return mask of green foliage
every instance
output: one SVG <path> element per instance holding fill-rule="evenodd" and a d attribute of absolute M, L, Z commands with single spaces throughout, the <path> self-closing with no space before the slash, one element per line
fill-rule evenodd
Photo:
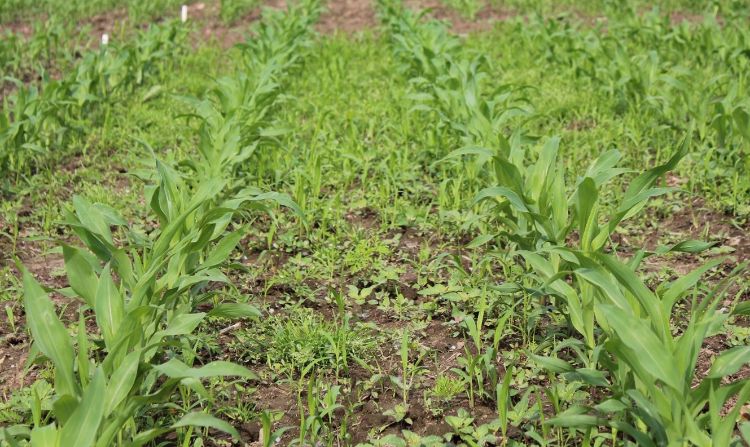
<path fill-rule="evenodd" d="M 595 416 L 576 406 L 569 407 L 549 423 L 571 427 L 592 427 L 607 425 L 632 437 L 641 445 L 673 445 L 686 439 L 695 445 L 709 445 L 713 437 L 728 445 L 739 406 L 725 419 L 718 417 L 722 406 L 739 394 L 740 403 L 747 400 L 750 385 L 746 379 L 721 388 L 721 379 L 745 361 L 741 351 L 729 352 L 716 362 L 734 364 L 726 370 L 720 367 L 694 390 L 696 358 L 705 338 L 720 330 L 726 317 L 716 312 L 721 292 L 692 305 L 690 319 L 681 336 L 674 338 L 671 326 L 672 307 L 715 263 L 710 263 L 664 289 L 663 295 L 657 297 L 640 281 L 635 270 L 647 253 L 639 251 L 628 264 L 604 253 L 618 225 L 643 209 L 649 199 L 670 192 L 670 188 L 656 187 L 657 181 L 691 151 L 693 126 L 668 162 L 636 177 L 605 219 L 602 200 L 606 183 L 628 171 L 616 167 L 621 155 L 615 151 L 604 152 L 571 187 L 565 182 L 565 170 L 558 160 L 559 139 L 552 138 L 536 153 L 531 151 L 521 126 L 507 140 L 504 134 L 508 122 L 498 118 L 515 113 L 512 104 L 483 99 L 481 60 L 456 59 L 457 41 L 446 34 L 438 22 L 420 22 L 394 2 L 381 2 L 384 21 L 389 27 L 396 54 L 408 64 L 405 71 L 421 89 L 414 97 L 422 110 L 430 111 L 458 136 L 462 147 L 448 154 L 446 161 L 470 154 L 491 173 L 492 185 L 478 192 L 473 204 L 491 200 L 496 232 L 475 239 L 476 246 L 498 237 L 511 257 L 522 257 L 538 292 L 562 301 L 562 308 L 571 325 L 583 338 L 587 352 L 580 357 L 584 368 L 575 372 L 572 366 L 562 360 L 530 356 L 553 373 L 562 373 L 591 387 L 611 385 L 596 367 L 608 369 L 613 393 Z M 649 59 L 622 62 L 614 70 L 632 70 L 624 75 L 603 74 L 622 105 L 643 100 L 659 108 L 658 113 L 677 123 L 680 117 L 701 118 L 688 112 L 696 108 L 687 102 L 685 110 L 673 111 L 687 95 L 663 94 L 675 102 L 658 102 L 656 91 L 665 92 L 659 81 L 674 88 L 682 85 L 676 78 L 659 76 L 654 52 Z M 485 371 L 492 379 L 492 390 L 498 388 L 497 373 L 480 367 L 483 351 L 483 306 L 479 307 L 477 317 L 464 320 L 474 349 L 467 349 L 455 370 L 469 385 L 469 400 L 485 394 Z M 704 250 L 708 245 L 691 242 L 660 248 L 659 252 Z M 582 51 L 574 54 L 585 62 L 571 62 L 586 74 L 585 61 L 598 61 L 604 57 Z M 621 48 L 618 39 L 599 33 L 595 52 L 607 42 Z M 461 417 L 451 419 L 453 426 L 464 427 Z M 589 71 L 597 78 L 600 64 Z M 640 21 L 636 32 L 645 32 Z M 486 365 L 494 365 L 492 353 Z M 503 396 L 507 393 L 498 391 L 498 402 Z"/>
<path fill-rule="evenodd" d="M 464 390 L 464 385 L 462 381 L 456 379 L 446 375 L 442 375 L 438 377 L 437 376 L 434 387 L 431 393 L 435 398 L 446 402 L 450 401 Z"/>
<path fill-rule="evenodd" d="M 206 396 L 199 379 L 221 376 L 255 377 L 248 369 L 218 360 L 199 367 L 192 367 L 170 353 L 179 340 L 188 338 L 208 315 L 224 315 L 224 308 L 216 307 L 207 313 L 194 311 L 201 304 L 209 302 L 214 293 L 209 284 L 228 284 L 229 280 L 220 270 L 242 235 L 242 229 L 227 231 L 236 215 L 251 208 L 265 209 L 262 203 L 270 199 L 283 204 L 291 204 L 288 198 L 278 194 L 262 193 L 254 188 L 243 188 L 235 173 L 246 158 L 241 152 L 243 147 L 254 143 L 252 133 L 244 140 L 213 138 L 211 145 L 201 146 L 205 162 L 218 161 L 207 168 L 185 173 L 157 159 L 146 190 L 145 202 L 160 225 L 147 236 L 129 230 L 126 222 L 111 208 L 75 197 L 66 222 L 84 244 L 85 249 L 64 245 L 65 268 L 72 291 L 84 307 L 93 311 L 93 318 L 81 314 L 76 344 L 57 316 L 52 301 L 28 272 L 24 272 L 24 303 L 32 336 L 39 351 L 54 364 L 55 394 L 48 426 L 37 421 L 29 434 L 32 445 L 54 445 L 107 446 L 123 440 L 141 445 L 170 431 L 185 426 L 209 427 L 227 432 L 237 439 L 237 432 L 226 423 L 206 414 L 188 413 L 172 424 L 141 429 L 134 421 L 148 408 L 167 404 L 177 389 Z M 240 135 L 240 129 L 250 120 L 238 121 L 233 113 L 238 109 L 254 107 L 252 94 L 225 114 L 216 114 L 201 132 L 219 129 L 229 135 Z M 133 53 L 118 52 L 121 61 L 136 60 L 139 70 L 148 68 L 142 62 L 158 55 L 161 47 L 144 38 Z M 232 315 L 254 317 L 259 312 L 250 305 L 233 307 Z M 107 75 L 96 86 L 105 90 L 119 88 L 121 81 Z M 289 64 L 277 63 L 273 76 L 280 76 Z M 129 72 L 137 85 L 142 78 L 142 71 Z M 109 48 L 92 57 L 109 57 Z M 289 21 L 298 22 L 292 9 Z M 88 332 L 88 324 L 94 324 L 97 330 Z M 79 97 L 85 101 L 90 95 L 86 93 Z M 81 82 L 88 87 L 93 83 Z"/>
<path fill-rule="evenodd" d="M 53 14 L 75 20 L 99 14 L 118 7 L 127 7 L 130 18 L 139 21 L 155 17 L 177 16 L 179 5 L 183 4 L 182 0 L 49 0 L 5 0 L 0 6 L 0 23 L 10 22 L 17 20 L 44 14 L 51 15 Z"/>
<path fill-rule="evenodd" d="M 695 154 L 694 172 L 702 172 L 698 186 L 720 198 L 737 214 L 747 213 L 743 203 L 736 200 L 739 196 L 748 197 L 748 184 L 740 179 L 728 181 L 737 170 L 744 170 L 747 151 L 750 144 L 747 138 L 748 102 L 739 92 L 746 90 L 748 59 L 745 52 L 749 36 L 745 27 L 731 19 L 729 26 L 721 26 L 717 15 L 707 13 L 700 22 L 673 24 L 669 17 L 656 10 L 640 16 L 634 8 L 624 8 L 614 13 L 605 33 L 600 26 L 586 29 L 578 25 L 537 18 L 532 25 L 518 23 L 512 28 L 522 36 L 524 49 L 535 48 L 534 52 L 543 55 L 540 61 L 553 70 L 562 70 L 576 78 L 578 88 L 589 88 L 599 92 L 610 101 L 613 113 L 620 117 L 636 112 L 642 121 L 649 120 L 664 128 L 658 132 L 674 140 L 675 133 L 687 131 L 688 123 L 694 123 L 696 134 L 691 152 Z M 687 52 L 701 55 L 689 61 L 683 57 Z M 729 193 L 718 193 L 717 188 Z"/>
<path fill-rule="evenodd" d="M 312 36 L 320 5 L 315 1 L 294 2 L 286 11 L 267 10 L 247 42 L 221 51 L 212 43 L 195 49 L 185 46 L 190 26 L 167 23 L 97 51 L 73 49 L 75 17 L 116 2 L 94 1 L 61 20 L 55 13 L 26 37 L 14 32 L 0 44 L 0 70 L 16 79 L 2 84 L 7 104 L 0 119 L 3 164 L 0 257 L 4 318 L 3 353 L 25 352 L 25 328 L 35 340 L 28 360 L 35 383 L 3 398 L 0 411 L 0 445 L 225 445 L 257 423 L 260 445 L 349 445 L 368 436 L 367 446 L 590 445 L 737 445 L 750 438 L 743 407 L 750 399 L 745 371 L 748 360 L 744 271 L 727 269 L 745 254 L 744 222 L 719 212 L 744 213 L 749 190 L 743 171 L 747 158 L 747 8 L 741 2 L 669 0 L 650 12 L 640 0 L 624 2 L 505 2 L 494 8 L 516 8 L 522 17 L 497 22 L 492 29 L 457 37 L 448 26 L 391 0 L 378 2 L 383 29 L 354 35 Z M 166 3 L 128 2 L 130 17 L 148 17 Z M 443 436 L 420 436 L 424 420 L 444 417 Z M 224 21 L 243 15 L 245 2 L 220 2 Z M 55 0 L 19 6 L 19 16 L 55 6 Z M 703 11 L 706 17 L 685 15 L 685 24 L 667 5 Z M 11 259 L 18 254 L 33 273 L 17 275 Z M 482 3 L 446 1 L 468 10 Z M 143 196 L 134 190 L 138 179 L 146 185 Z M 710 236 L 716 243 L 682 240 Z M 59 288 L 44 289 L 32 276 Z M 681 186 L 694 195 L 687 206 Z M 237 358 L 259 375 L 232 363 Z"/>
<path fill-rule="evenodd" d="M 220 0 L 220 16 L 223 21 L 230 23 L 237 20 L 253 9 L 259 7 L 259 2 L 256 0 Z"/>
<path fill-rule="evenodd" d="M 161 25 L 154 25 L 139 34 L 138 38 L 122 45 L 112 44 L 86 53 L 69 74 L 59 80 L 52 80 L 45 74 L 40 87 L 23 85 L 20 80 L 13 80 L 17 85 L 16 92 L 3 100 L 4 106 L 0 116 L 0 173 L 7 175 L 14 174 L 17 180 L 33 166 L 43 164 L 53 151 L 61 151 L 74 135 L 82 135 L 85 131 L 81 123 L 87 117 L 101 111 L 103 105 L 114 101 L 141 85 L 149 78 L 159 79 L 162 61 L 178 53 L 185 43 L 186 31 L 178 22 L 169 22 Z"/>
<path fill-rule="evenodd" d="M 339 324 L 324 321 L 321 317 L 308 311 L 301 310 L 290 317 L 282 319 L 276 316 L 270 321 L 272 329 L 266 354 L 268 364 L 276 370 L 293 374 L 309 369 L 335 372 L 337 376 L 342 372 L 348 371 L 350 364 L 374 354 L 377 346 L 376 341 L 366 328 L 351 326 L 347 318 Z"/>

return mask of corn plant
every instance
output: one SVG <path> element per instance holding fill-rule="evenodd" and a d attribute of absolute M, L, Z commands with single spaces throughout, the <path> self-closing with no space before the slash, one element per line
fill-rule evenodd
<path fill-rule="evenodd" d="M 736 213 L 741 214 L 747 211 L 742 199 L 750 189 L 739 173 L 746 168 L 748 113 L 745 97 L 738 93 L 746 90 L 748 58 L 740 55 L 747 49 L 748 33 L 744 26 L 732 19 L 725 25 L 720 25 L 720 19 L 715 12 L 706 15 L 700 23 L 673 25 L 666 15 L 653 11 L 647 14 L 638 14 L 635 10 L 626 8 L 617 12 L 607 26 L 606 33 L 599 29 L 591 30 L 565 22 L 537 19 L 532 26 L 519 23 L 516 29 L 524 42 L 523 49 L 532 48 L 545 56 L 541 59 L 556 69 L 570 70 L 581 82 L 581 88 L 593 88 L 611 100 L 614 112 L 620 114 L 635 110 L 664 126 L 658 133 L 668 139 L 685 129 L 686 120 L 695 122 L 697 143 L 693 151 L 703 163 L 695 163 L 695 169 L 704 171 L 699 186 L 710 191 L 716 190 L 718 197 Z M 697 56 L 687 61 L 683 56 L 687 51 Z M 718 188 L 729 189 L 729 194 L 718 193 Z"/>
<path fill-rule="evenodd" d="M 217 80 L 210 92 L 216 100 L 187 97 L 182 98 L 193 108 L 193 116 L 199 118 L 201 123 L 200 130 L 199 152 L 203 159 L 197 163 L 187 160 L 187 164 L 200 176 L 213 175 L 231 170 L 234 175 L 262 144 L 273 142 L 279 131 L 273 127 L 273 112 L 279 101 L 282 76 L 287 73 L 297 64 L 305 46 L 309 44 L 312 25 L 320 13 L 320 4 L 316 1 L 306 1 L 291 7 L 286 14 L 271 10 L 267 11 L 257 30 L 258 37 L 240 45 L 246 70 L 231 77 L 224 77 Z"/>
<path fill-rule="evenodd" d="M 63 98 L 65 87 L 58 81 L 49 81 L 41 92 L 36 86 L 24 86 L 19 83 L 19 89 L 9 98 L 5 98 L 3 110 L 0 114 L 0 172 L 9 174 L 14 171 L 18 177 L 22 171 L 33 159 L 46 153 L 45 147 L 62 142 L 69 130 L 63 123 L 64 116 L 60 111 L 64 106 L 65 102 Z"/>
<path fill-rule="evenodd" d="M 301 395 L 298 396 L 298 406 L 300 409 L 300 422 L 299 437 L 291 444 L 296 445 L 316 445 L 333 434 L 332 428 L 334 424 L 335 412 L 344 408 L 338 402 L 341 392 L 340 386 L 334 385 L 326 388 L 320 383 L 320 379 L 313 375 L 307 380 L 306 395 L 306 412 L 305 406 L 301 405 Z M 330 433 L 325 432 L 330 429 Z"/>
<path fill-rule="evenodd" d="M 7 29 L 0 44 L 0 67 L 4 77 L 27 80 L 37 74 L 45 73 L 63 59 L 68 59 L 72 57 L 71 52 L 65 45 L 61 45 L 65 40 L 73 38 L 71 27 L 54 15 L 43 22 L 34 22 L 32 35 L 26 37 L 20 33 L 16 33 Z"/>
<path fill-rule="evenodd" d="M 491 200 L 500 232 L 479 237 L 482 242 L 499 237 L 509 249 L 509 255 L 522 257 L 538 289 L 562 301 L 571 326 L 584 338 L 585 351 L 579 351 L 584 368 L 576 369 L 562 360 L 537 359 L 553 369 L 589 386 L 607 386 L 611 384 L 597 368 L 607 369 L 615 395 L 594 409 L 571 408 L 549 423 L 593 428 L 605 424 L 645 445 L 676 445 L 687 440 L 696 445 L 710 445 L 711 436 L 728 445 L 740 404 L 735 406 L 728 418 L 719 417 L 720 409 L 735 396 L 743 403 L 750 397 L 750 388 L 744 381 L 721 388 L 724 377 L 737 371 L 747 360 L 744 348 L 730 351 L 720 356 L 713 371 L 697 389 L 692 389 L 698 352 L 705 337 L 718 331 L 725 316 L 716 312 L 719 293 L 693 305 L 694 311 L 682 335 L 675 338 L 671 329 L 672 308 L 702 273 L 716 265 L 711 263 L 655 293 L 649 291 L 640 281 L 634 271 L 647 252 L 640 250 L 627 265 L 605 253 L 609 239 L 620 223 L 638 213 L 651 198 L 671 191 L 655 184 L 687 154 L 691 146 L 692 127 L 669 161 L 636 177 L 607 217 L 600 201 L 606 183 L 628 171 L 617 167 L 620 156 L 617 151 L 604 152 L 570 188 L 565 179 L 565 171 L 557 158 L 559 140 L 552 138 L 535 154 L 523 145 L 523 129 L 517 129 L 507 140 L 500 130 L 502 126 L 482 126 L 482 105 L 481 70 L 465 69 L 447 85 L 457 91 L 451 97 L 441 90 L 441 77 L 463 65 L 452 54 L 432 55 L 426 60 L 415 55 L 411 69 L 425 77 L 418 81 L 436 93 L 419 98 L 434 104 L 444 104 L 441 119 L 460 134 L 463 147 L 448 154 L 448 160 L 474 154 L 482 165 L 488 162 L 494 185 L 479 192 L 474 204 Z M 580 71 L 602 79 L 611 94 L 622 102 L 651 107 L 657 115 L 676 121 L 691 108 L 686 87 L 693 74 L 663 61 L 655 51 L 632 58 L 616 37 L 604 37 L 597 45 L 578 47 L 595 51 L 612 51 L 608 73 L 585 67 Z M 407 33 L 397 10 L 391 7 L 391 27 L 401 48 L 417 48 L 419 32 Z M 709 245 L 691 241 L 661 248 L 657 251 L 700 251 Z M 466 320 L 472 339 L 481 340 L 478 329 L 483 315 L 480 310 L 479 321 Z M 469 353 L 464 361 L 467 371 L 476 371 L 476 355 Z M 730 118 L 745 123 L 741 110 Z M 720 127 L 727 121 L 725 112 L 716 122 Z M 499 402 L 505 393 L 501 385 L 498 389 Z M 600 61 L 601 56 L 588 56 L 588 61 Z M 664 25 L 653 23 L 654 34 Z M 570 40 L 571 33 L 558 34 Z M 415 21 L 412 30 L 421 26 Z"/>
<path fill-rule="evenodd" d="M 264 12 L 264 20 L 259 23 L 256 32 L 260 38 L 249 40 L 239 46 L 242 50 L 247 66 L 270 65 L 277 65 L 283 70 L 295 64 L 301 55 L 301 49 L 310 44 L 309 39 L 311 32 L 311 27 L 319 17 L 321 10 L 321 5 L 319 1 L 311 0 L 303 0 L 298 3 L 290 5 L 286 14 L 269 9 Z"/>
<path fill-rule="evenodd" d="M 503 143 L 507 126 L 512 122 L 531 120 L 535 113 L 525 97 L 523 86 L 502 85 L 487 93 L 484 86 L 493 71 L 487 59 L 482 55 L 467 57 L 460 52 L 460 40 L 448 32 L 443 23 L 434 20 L 422 21 L 422 14 L 416 14 L 407 9 L 398 1 L 380 1 L 381 19 L 389 29 L 393 50 L 414 92 L 409 98 L 414 104 L 414 109 L 430 115 L 433 125 L 430 131 L 437 150 L 435 156 L 442 157 L 456 146 L 467 148 L 480 147 L 497 147 Z M 480 160 L 477 164 L 464 166 L 459 169 L 453 169 L 445 185 L 452 184 L 455 197 L 453 202 L 441 200 L 441 205 L 450 207 L 463 199 L 462 191 L 474 191 L 481 183 L 480 179 L 484 174 L 480 167 L 484 160 Z"/>
<path fill-rule="evenodd" d="M 6 30 L 0 43 L 0 68 L 2 68 L 4 73 L 14 73 L 19 71 L 22 63 L 21 59 L 22 49 L 22 37 L 15 33 L 9 30 Z"/>
<path fill-rule="evenodd" d="M 611 235 L 622 221 L 631 217 L 644 207 L 649 198 L 669 192 L 669 188 L 654 187 L 660 177 L 675 166 L 686 153 L 691 139 L 686 138 L 679 150 L 667 163 L 646 172 L 633 181 L 604 226 L 598 223 L 603 219 L 599 198 L 603 185 L 627 171 L 616 167 L 621 155 L 616 151 L 606 152 L 593 163 L 584 177 L 578 180 L 571 194 L 567 194 L 565 172 L 557 158 L 559 139 L 551 138 L 537 154 L 535 161 L 530 161 L 517 134 L 495 151 L 477 147 L 459 149 L 447 156 L 452 158 L 470 154 L 489 161 L 495 185 L 481 190 L 475 198 L 475 204 L 490 201 L 500 231 L 494 234 L 482 234 L 477 240 L 484 241 L 498 237 L 507 243 L 511 256 L 520 255 L 535 273 L 546 290 L 565 303 L 572 327 L 582 334 L 589 347 L 595 346 L 594 327 L 594 303 L 589 289 L 580 290 L 564 281 L 567 264 L 566 258 L 553 249 L 559 246 L 568 246 L 574 233 L 580 250 L 598 252 L 603 250 Z M 675 250 L 688 249 L 693 246 L 685 245 L 671 248 Z"/>
<path fill-rule="evenodd" d="M 132 422 L 145 408 L 167 403 L 176 389 L 182 386 L 200 393 L 199 378 L 232 375 L 248 378 L 254 377 L 248 370 L 227 362 L 211 362 L 199 368 L 192 368 L 175 357 L 165 356 L 166 348 L 175 345 L 173 339 L 189 336 L 206 316 L 258 316 L 258 311 L 250 305 L 230 304 L 217 306 L 209 312 L 193 312 L 197 305 L 208 303 L 211 293 L 206 286 L 210 283 L 229 283 L 218 268 L 227 258 L 243 234 L 241 229 L 224 235 L 233 215 L 249 207 L 257 208 L 267 196 L 246 190 L 221 198 L 226 182 L 220 178 L 203 178 L 192 190 L 175 170 L 157 161 L 157 184 L 147 189 L 147 201 L 161 226 L 147 238 L 137 233 L 127 233 L 128 246 L 118 246 L 110 228 L 128 225 L 113 210 L 76 198 L 67 222 L 88 249 L 63 246 L 69 284 L 85 308 L 93 310 L 101 342 L 89 341 L 83 315 L 77 341 L 77 353 L 64 327 L 57 318 L 51 301 L 30 275 L 25 274 L 25 304 L 29 317 L 29 326 L 39 351 L 54 363 L 56 398 L 52 407 L 56 422 L 45 426 L 38 420 L 30 434 L 31 440 L 44 435 L 44 445 L 67 445 L 74 438 L 77 445 L 110 445 L 116 439 L 130 439 L 134 442 L 145 442 L 170 430 L 187 425 L 210 426 L 237 435 L 229 425 L 208 415 L 191 413 L 169 427 L 154 427 L 139 433 Z M 81 413 L 82 421 L 64 415 Z M 102 354 L 93 348 L 103 341 Z"/>
<path fill-rule="evenodd" d="M 143 432 L 126 428 L 146 407 L 167 403 L 177 386 L 195 387 L 199 378 L 230 375 L 251 378 L 253 374 L 238 366 L 225 362 L 211 362 L 200 368 L 191 368 L 176 358 L 166 358 L 162 351 L 176 339 L 189 335 L 207 315 L 191 312 L 197 304 L 207 299 L 205 285 L 209 282 L 226 282 L 225 278 L 215 269 L 228 255 L 237 237 L 231 234 L 216 244 L 212 238 L 216 228 L 230 211 L 211 207 L 195 221 L 195 211 L 219 191 L 213 184 L 203 188 L 189 201 L 168 192 L 160 185 L 157 192 L 171 206 L 169 220 L 151 246 L 136 250 L 115 246 L 107 224 L 125 224 L 106 209 L 89 204 L 79 198 L 76 202 L 77 214 L 71 217 L 71 224 L 91 251 L 65 246 L 66 269 L 71 287 L 84 306 L 94 311 L 96 317 L 87 324 L 95 323 L 103 343 L 102 353 L 87 336 L 86 317 L 82 316 L 76 344 L 56 316 L 52 303 L 44 291 L 28 273 L 24 274 L 24 303 L 28 317 L 28 324 L 37 347 L 54 365 L 56 395 L 53 405 L 51 424 L 36 420 L 29 437 L 33 445 L 110 445 L 117 439 L 130 439 L 134 442 L 145 442 L 168 431 L 167 427 L 155 427 Z M 187 425 L 210 426 L 236 434 L 228 425 L 208 415 L 188 414 L 170 428 Z M 257 314 L 253 308 L 241 309 L 243 315 Z M 153 203 L 155 213 L 162 211 L 156 199 Z M 222 315 L 222 308 L 215 308 L 215 314 Z"/>
<path fill-rule="evenodd" d="M 640 445 L 651 446 L 688 444 L 697 446 L 728 445 L 732 443 L 737 419 L 743 403 L 750 400 L 750 380 L 729 378 L 750 360 L 750 350 L 745 346 L 733 348 L 718 355 L 705 377 L 697 374 L 698 355 L 706 338 L 722 332 L 726 320 L 731 314 L 718 310 L 728 286 L 727 281 L 706 293 L 694 289 L 703 274 L 719 264 L 721 260 L 712 261 L 669 283 L 662 284 L 653 291 L 646 287 L 630 266 L 609 255 L 570 251 L 579 264 L 573 273 L 595 289 L 596 301 L 595 310 L 597 322 L 604 334 L 600 342 L 598 364 L 607 376 L 590 372 L 575 377 L 587 378 L 590 386 L 605 386 L 613 394 L 593 407 L 573 406 L 547 423 L 587 429 L 603 425 L 628 435 Z M 672 327 L 672 309 L 687 295 L 692 295 L 689 318 L 676 334 Z M 573 372 L 573 367 L 557 359 L 565 372 Z"/>

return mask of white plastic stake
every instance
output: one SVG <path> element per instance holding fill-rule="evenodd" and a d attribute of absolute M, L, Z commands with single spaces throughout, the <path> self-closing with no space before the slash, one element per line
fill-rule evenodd
<path fill-rule="evenodd" d="M 186 5 L 182 5 L 181 10 L 181 20 L 183 23 L 187 21 L 188 15 L 188 6 Z"/>
<path fill-rule="evenodd" d="M 105 34 L 102 34 L 101 41 L 102 45 L 107 45 L 109 42 L 109 36 L 107 33 L 103 33 Z"/>

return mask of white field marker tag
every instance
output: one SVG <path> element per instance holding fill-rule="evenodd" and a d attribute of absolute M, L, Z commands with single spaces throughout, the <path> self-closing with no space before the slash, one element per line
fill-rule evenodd
<path fill-rule="evenodd" d="M 183 23 L 187 21 L 188 15 L 188 6 L 186 5 L 182 5 L 181 10 L 181 20 Z"/>
<path fill-rule="evenodd" d="M 103 33 L 105 34 L 102 34 L 101 41 L 102 45 L 107 45 L 109 42 L 109 36 L 107 33 Z"/>

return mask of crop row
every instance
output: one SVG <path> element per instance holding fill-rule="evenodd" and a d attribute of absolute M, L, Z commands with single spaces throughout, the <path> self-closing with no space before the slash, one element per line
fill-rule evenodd
<path fill-rule="evenodd" d="M 184 4 L 184 0 L 132 0 L 125 2 L 121 0 L 8 0 L 0 4 L 0 23 L 9 22 L 20 19 L 24 19 L 38 15 L 55 15 L 75 20 L 81 18 L 101 13 L 114 8 L 126 8 L 130 17 L 136 20 L 141 20 L 157 16 L 167 10 L 176 10 L 180 4 Z"/>
<path fill-rule="evenodd" d="M 648 119 L 654 123 L 652 131 L 660 141 L 666 141 L 687 129 L 689 121 L 694 123 L 695 132 L 691 153 L 698 186 L 717 195 L 736 215 L 747 212 L 745 204 L 750 187 L 742 174 L 748 169 L 748 155 L 750 151 L 750 102 L 748 98 L 750 59 L 747 52 L 750 40 L 744 16 L 725 15 L 720 17 L 707 14 L 700 22 L 673 24 L 669 17 L 653 12 L 644 15 L 624 6 L 611 20 L 589 27 L 575 26 L 566 21 L 557 21 L 535 18 L 529 23 L 517 22 L 507 29 L 519 37 L 515 49 L 537 55 L 539 64 L 557 72 L 569 73 L 576 81 L 576 87 L 589 90 L 606 98 L 615 116 L 623 116 L 629 111 L 636 111 L 641 119 Z"/>
<path fill-rule="evenodd" d="M 569 400 L 551 391 L 547 397 L 555 414 L 543 422 L 542 427 L 562 427 L 582 434 L 586 442 L 597 443 L 609 439 L 622 445 L 730 445 L 740 407 L 730 402 L 745 402 L 750 396 L 750 380 L 728 380 L 750 357 L 750 347 L 737 347 L 718 355 L 707 375 L 696 373 L 698 355 L 705 339 L 720 332 L 731 311 L 718 309 L 725 296 L 727 283 L 708 288 L 698 285 L 702 275 L 718 265 L 722 260 L 710 261 L 677 280 L 647 287 L 637 270 L 645 257 L 672 251 L 699 252 L 709 245 L 691 240 L 649 252 L 640 248 L 627 260 L 611 252 L 610 238 L 621 223 L 637 214 L 651 198 L 668 193 L 673 189 L 656 186 L 664 174 L 675 168 L 690 150 L 696 117 L 688 115 L 674 121 L 685 123 L 685 136 L 667 162 L 636 176 L 615 203 L 602 203 L 612 180 L 628 171 L 617 166 L 621 156 L 616 150 L 604 152 L 574 182 L 569 182 L 558 154 L 559 138 L 552 137 L 540 149 L 525 138 L 522 120 L 533 116 L 533 108 L 527 106 L 518 89 L 507 88 L 486 93 L 481 82 L 492 75 L 482 57 L 467 59 L 459 50 L 460 40 L 448 33 L 440 22 L 425 20 L 396 1 L 380 1 L 380 12 L 397 56 L 416 91 L 412 96 L 421 109 L 439 118 L 436 126 L 451 131 L 464 146 L 446 155 L 444 162 L 472 155 L 483 172 L 476 179 L 486 184 L 470 205 L 482 206 L 491 231 L 478 237 L 471 245 L 493 243 L 501 248 L 496 255 L 502 263 L 523 265 L 523 280 L 501 285 L 508 290 L 522 290 L 541 300 L 549 300 L 567 319 L 571 337 L 555 347 L 556 356 L 526 355 L 559 379 L 598 398 L 594 401 Z M 498 372 L 498 346 L 507 316 L 500 316 L 492 344 L 486 345 L 483 334 L 484 308 L 465 319 L 464 326 L 475 346 L 466 349 L 457 372 L 469 386 L 469 398 L 496 401 L 499 427 L 505 444 L 511 403 L 509 387 L 510 368 L 503 379 Z M 685 298 L 692 302 L 686 321 L 675 321 L 672 309 Z M 374 445 L 405 445 L 403 441 L 389 436 Z M 441 445 L 439 440 L 421 440 L 427 445 Z M 746 309 L 739 305 L 731 312 L 744 313 Z"/>
<path fill-rule="evenodd" d="M 200 379 L 225 376 L 254 377 L 248 369 L 225 361 L 214 361 L 198 367 L 189 347 L 189 335 L 208 317 L 256 317 L 259 310 L 248 304 L 235 303 L 217 304 L 217 284 L 232 285 L 220 269 L 246 231 L 242 225 L 232 231 L 233 223 L 252 210 L 270 210 L 264 204 L 270 200 L 295 208 L 287 196 L 255 189 L 241 173 L 270 125 L 284 75 L 297 63 L 320 9 L 317 1 L 311 0 L 292 7 L 284 13 L 267 11 L 254 39 L 241 47 L 245 63 L 237 75 L 216 80 L 209 99 L 186 98 L 198 120 L 198 157 L 172 165 L 155 158 L 155 168 L 147 177 L 145 201 L 158 225 L 149 235 L 128 230 L 128 224 L 113 209 L 76 197 L 66 222 L 85 247 L 62 246 L 71 294 L 81 307 L 77 334 L 72 338 L 56 314 L 54 303 L 31 275 L 24 270 L 24 305 L 35 348 L 54 366 L 54 396 L 34 394 L 32 405 L 33 425 L 1 429 L 0 438 L 13 446 L 28 442 L 36 446 L 78 446 L 143 445 L 171 431 L 187 427 L 183 434 L 188 440 L 196 427 L 208 427 L 237 436 L 235 428 L 205 412 L 189 412 L 191 399 L 201 405 L 210 399 Z M 175 408 L 171 403 L 174 393 L 180 393 L 186 406 L 179 408 L 177 421 L 153 419 L 156 409 Z"/>
<path fill-rule="evenodd" d="M 158 78 L 162 68 L 161 60 L 168 59 L 184 46 L 186 33 L 184 27 L 174 21 L 151 26 L 134 40 L 121 44 L 110 44 L 86 53 L 69 73 L 58 80 L 51 79 L 46 72 L 40 86 L 26 85 L 16 78 L 17 90 L 4 99 L 3 111 L 0 115 L 0 172 L 8 182 L 13 172 L 17 179 L 26 173 L 36 164 L 43 163 L 52 153 L 64 151 L 73 139 L 87 134 L 84 124 L 86 120 L 107 110 L 102 104 L 110 104 L 144 84 L 151 78 Z M 108 116 L 104 115 L 102 125 L 106 130 Z"/>

